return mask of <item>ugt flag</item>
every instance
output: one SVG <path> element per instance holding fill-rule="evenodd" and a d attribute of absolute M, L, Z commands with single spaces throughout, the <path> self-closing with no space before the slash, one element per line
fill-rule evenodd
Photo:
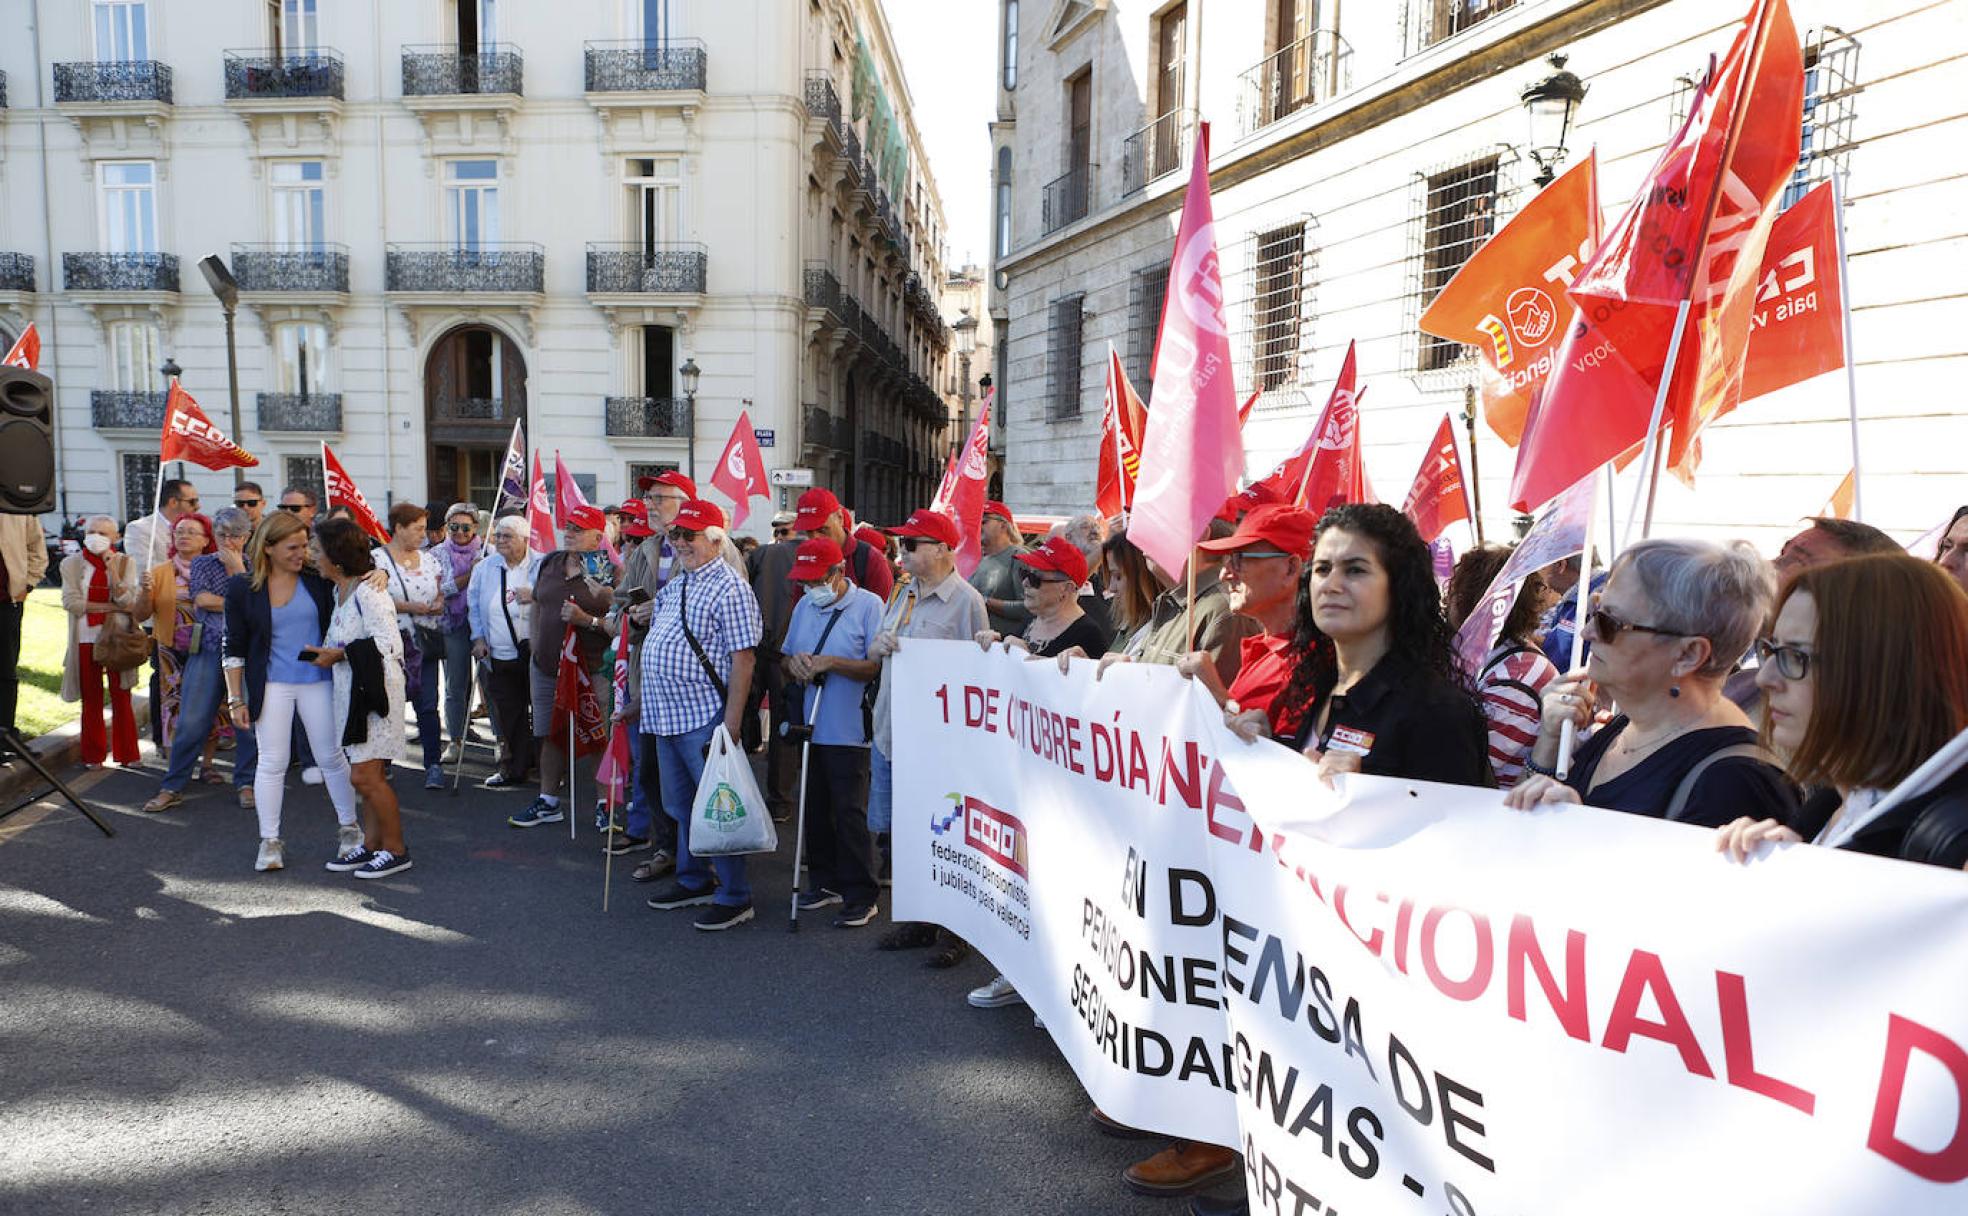
<path fill-rule="evenodd" d="M 1317 514 L 1341 504 L 1370 501 L 1362 457 L 1359 400 L 1362 392 L 1356 388 L 1355 344 L 1350 341 L 1340 376 L 1304 450 L 1305 470 L 1293 501 Z"/>
<path fill-rule="evenodd" d="M 529 532 L 529 549 L 533 552 L 543 554 L 557 550 L 556 529 L 551 501 L 546 486 L 540 455 L 536 451 L 533 456 L 531 481 L 527 499 L 526 515 Z"/>
<path fill-rule="evenodd" d="M 552 737 L 572 756 L 586 756 L 602 749 L 607 733 L 603 712 L 591 677 L 579 660 L 576 630 L 568 629 L 558 663 L 554 695 Z M 569 742 L 570 724 L 574 735 Z"/>
<path fill-rule="evenodd" d="M 214 470 L 237 467 L 256 467 L 259 461 L 215 426 L 197 403 L 174 377 L 167 393 L 167 412 L 161 435 L 160 464 L 178 460 Z"/>
<path fill-rule="evenodd" d="M 734 506 L 731 519 L 733 529 L 741 526 L 749 512 L 749 502 L 752 497 L 770 497 L 770 490 L 761 450 L 747 412 L 742 410 L 709 483 L 732 499 Z"/>
<path fill-rule="evenodd" d="M 387 530 L 373 511 L 364 496 L 330 447 L 323 440 L 321 450 L 326 495 L 330 509 L 339 506 L 346 507 L 357 524 L 380 543 L 387 544 L 390 538 Z"/>
<path fill-rule="evenodd" d="M 1102 431 L 1097 469 L 1096 509 L 1104 519 L 1122 515 L 1132 503 L 1138 475 L 1145 417 L 1143 404 L 1129 381 L 1116 350 L 1110 341 L 1106 378 Z"/>
<path fill-rule="evenodd" d="M 979 415 L 957 466 L 957 476 L 950 493 L 948 512 L 956 522 L 960 542 L 955 557 L 955 565 L 966 580 L 981 561 L 981 522 L 988 489 L 989 467 L 988 451 L 990 415 L 995 393 L 994 388 L 984 398 L 980 406 Z"/>
<path fill-rule="evenodd" d="M 1310 502 L 1303 496 L 1311 480 L 1314 463 L 1323 450 L 1322 438 L 1332 432 L 1334 444 L 1341 442 L 1336 426 L 1350 436 L 1357 435 L 1356 419 L 1358 403 L 1363 394 L 1356 386 L 1355 344 L 1350 344 L 1326 406 L 1298 451 L 1283 459 L 1271 472 L 1248 487 L 1240 499 L 1252 505 L 1260 501 L 1298 503 L 1316 512 L 1324 511 L 1332 492 L 1329 488 L 1318 503 Z M 1336 485 L 1340 479 L 1332 473 L 1322 473 L 1321 481 Z"/>
<path fill-rule="evenodd" d="M 1236 491 L 1244 461 L 1224 303 L 1224 290 L 1216 245 L 1208 183 L 1208 122 L 1200 125 L 1174 251 L 1156 351 L 1152 396 L 1154 403 L 1144 430 L 1139 476 L 1127 536 L 1168 573 L 1183 570 L 1193 546 L 1227 498 Z"/>
<path fill-rule="evenodd" d="M 0 365 L 17 367 L 32 371 L 38 370 L 41 351 L 41 342 L 35 323 L 29 322 L 25 329 L 9 350 Z"/>
<path fill-rule="evenodd" d="M 1445 414 L 1421 463 L 1403 506 L 1403 511 L 1415 524 L 1423 539 L 1432 544 L 1449 524 L 1470 518 L 1467 492 L 1449 417 Z"/>

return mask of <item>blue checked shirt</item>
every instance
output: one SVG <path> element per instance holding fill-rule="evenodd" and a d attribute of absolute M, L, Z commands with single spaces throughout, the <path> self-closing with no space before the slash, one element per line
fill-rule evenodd
<path fill-rule="evenodd" d="M 689 627 L 721 681 L 729 682 L 734 652 L 755 648 L 762 634 L 761 613 L 749 584 L 722 560 L 714 559 L 695 571 L 678 570 L 655 597 L 652 621 L 639 657 L 640 685 L 639 728 L 642 734 L 681 735 L 721 720 L 725 703 L 684 634 L 682 612 L 687 601 Z"/>

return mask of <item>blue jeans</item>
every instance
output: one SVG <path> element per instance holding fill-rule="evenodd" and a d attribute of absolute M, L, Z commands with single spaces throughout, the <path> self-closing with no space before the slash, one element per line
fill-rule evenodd
<path fill-rule="evenodd" d="M 892 817 L 892 763 L 879 747 L 870 744 L 870 774 L 867 812 L 869 832 L 878 834 L 890 832 Z"/>
<path fill-rule="evenodd" d="M 658 759 L 665 812 L 677 825 L 676 878 L 686 889 L 700 892 L 711 886 L 713 869 L 720 885 L 712 902 L 724 906 L 747 906 L 752 904 L 745 857 L 696 858 L 689 850 L 689 828 L 693 802 L 705 763 L 704 754 L 719 722 L 715 720 L 681 735 L 658 735 Z"/>
<path fill-rule="evenodd" d="M 444 643 L 441 636 L 431 631 L 415 629 L 411 635 L 421 649 L 420 685 L 414 703 L 415 715 L 422 754 L 422 763 L 426 769 L 442 763 L 442 728 L 439 713 L 440 687 L 440 673 L 444 660 Z"/>
<path fill-rule="evenodd" d="M 456 629 L 448 629 L 443 633 L 442 662 L 444 680 L 443 719 L 448 736 L 453 741 L 467 737 L 472 673 L 471 641 L 469 625 L 462 625 Z"/>
<path fill-rule="evenodd" d="M 651 808 L 661 808 L 664 803 L 660 777 L 659 736 L 638 733 L 633 736 L 635 743 L 633 773 L 635 796 L 629 804 L 626 815 L 626 831 L 629 836 L 652 839 L 655 847 L 674 852 L 676 831 L 667 814 L 658 822 Z"/>
<path fill-rule="evenodd" d="M 212 730 L 224 690 L 221 650 L 212 646 L 188 657 L 181 674 L 180 711 L 162 790 L 180 793 L 188 784 Z M 235 729 L 235 785 L 241 788 L 251 787 L 257 765 L 257 747 L 252 731 Z"/>

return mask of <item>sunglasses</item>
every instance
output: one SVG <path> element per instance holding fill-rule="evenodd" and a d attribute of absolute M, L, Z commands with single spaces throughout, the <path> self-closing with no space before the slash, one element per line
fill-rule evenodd
<path fill-rule="evenodd" d="M 236 499 L 232 502 L 234 506 L 241 509 L 251 509 L 260 506 L 263 500 L 256 498 L 248 499 Z"/>
<path fill-rule="evenodd" d="M 1225 567 L 1241 566 L 1244 562 L 1254 560 L 1280 558 L 1288 556 L 1283 551 L 1250 549 L 1234 551 L 1226 556 L 1223 563 Z"/>
<path fill-rule="evenodd" d="M 468 523 L 453 523 L 447 525 L 447 531 L 456 534 L 469 534 L 475 532 L 475 525 Z"/>
<path fill-rule="evenodd" d="M 1062 583 L 1070 581 L 1066 575 L 1048 574 L 1027 568 L 1020 572 L 1020 578 L 1025 587 L 1036 588 L 1048 583 Z"/>
<path fill-rule="evenodd" d="M 670 531 L 670 537 L 673 542 L 689 543 L 696 541 L 701 534 L 698 530 L 683 528 L 672 527 Z"/>
<path fill-rule="evenodd" d="M 947 548 L 942 543 L 924 538 L 906 537 L 908 538 L 900 538 L 900 545 L 903 551 L 912 553 L 916 551 L 919 545 L 935 545 Z"/>
<path fill-rule="evenodd" d="M 1766 637 L 1755 642 L 1754 651 L 1760 664 L 1774 665 L 1782 677 L 1788 680 L 1800 681 L 1808 677 L 1814 656 L 1812 651 L 1805 647 L 1779 644 Z"/>
<path fill-rule="evenodd" d="M 1629 631 L 1671 637 L 1684 637 L 1688 635 L 1673 629 L 1624 621 L 1601 606 L 1595 594 L 1585 621 L 1601 640 L 1610 642 L 1616 639 L 1621 633 Z"/>
<path fill-rule="evenodd" d="M 278 508 L 284 511 L 298 514 L 306 509 L 306 504 L 293 504 L 281 503 Z"/>

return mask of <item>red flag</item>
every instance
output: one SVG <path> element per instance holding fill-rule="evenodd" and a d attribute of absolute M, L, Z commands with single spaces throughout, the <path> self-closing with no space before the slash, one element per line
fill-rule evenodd
<path fill-rule="evenodd" d="M 574 478 L 562 461 L 560 453 L 556 448 L 555 521 L 557 526 L 565 528 L 571 511 L 576 507 L 583 507 L 591 505 L 585 497 Z M 611 562 L 620 569 L 624 562 L 616 545 L 603 529 L 601 547 Z"/>
<path fill-rule="evenodd" d="M 1422 313 L 1417 324 L 1422 331 L 1471 345 L 1478 353 L 1485 416 L 1490 427 L 1511 446 L 1518 444 L 1533 397 L 1553 372 L 1571 306 L 1564 293 L 1582 261 L 1591 255 L 1597 235 L 1596 156 L 1591 154 L 1537 194 L 1523 209 L 1469 258 Z"/>
<path fill-rule="evenodd" d="M 1424 540 L 1432 544 L 1450 523 L 1469 519 L 1468 499 L 1450 419 L 1445 415 L 1428 450 L 1425 454 L 1402 509 L 1415 524 Z"/>
<path fill-rule="evenodd" d="M 1344 503 L 1369 501 L 1361 452 L 1358 402 L 1362 391 L 1356 389 L 1355 346 L 1351 341 L 1336 384 L 1300 458 L 1304 460 L 1304 472 L 1293 501 L 1317 514 Z"/>
<path fill-rule="evenodd" d="M 1343 393 L 1356 410 L 1365 390 L 1355 388 L 1354 347 L 1349 343 L 1349 350 L 1326 407 L 1300 448 L 1279 462 L 1269 474 L 1255 482 L 1238 499 L 1246 509 L 1260 502 L 1297 502 L 1320 449 L 1318 440 Z"/>
<path fill-rule="evenodd" d="M 326 496 L 330 510 L 338 506 L 347 507 L 358 526 L 382 544 L 388 544 L 390 537 L 388 531 L 374 513 L 364 496 L 329 446 L 323 440 L 321 450 Z"/>
<path fill-rule="evenodd" d="M 1824 506 L 1819 512 L 1819 516 L 1847 520 L 1854 519 L 1856 492 L 1855 478 L 1856 470 L 1847 473 Z"/>
<path fill-rule="evenodd" d="M 752 497 L 771 497 L 767 473 L 755 433 L 749 421 L 748 411 L 741 411 L 732 434 L 720 458 L 710 484 L 732 499 L 734 504 L 731 525 L 734 529 L 742 525 L 749 512 L 749 502 Z"/>
<path fill-rule="evenodd" d="M 1780 192 L 1791 177 L 1799 150 L 1803 89 L 1801 49 L 1785 0 L 1757 0 L 1720 67 L 1697 93 L 1689 118 L 1644 181 L 1639 194 L 1573 284 L 1569 294 L 1601 329 L 1611 350 L 1646 384 L 1656 387 L 1672 376 L 1666 416 L 1674 425 L 1668 461 L 1686 478 L 1700 457 L 1693 440 L 1702 425 L 1733 408 L 1741 393 L 1742 364 L 1757 280 Z M 1677 309 L 1689 304 L 1686 336 L 1673 368 L 1666 366 Z"/>
<path fill-rule="evenodd" d="M 41 343 L 35 323 L 30 322 L 20 336 L 8 351 L 4 360 L 0 360 L 0 365 L 19 367 L 32 371 L 38 370 L 41 351 Z"/>
<path fill-rule="evenodd" d="M 987 495 L 989 471 L 988 446 L 990 412 L 995 393 L 995 388 L 986 394 L 980 406 L 979 414 L 958 466 L 958 476 L 951 491 L 948 512 L 955 520 L 960 540 L 955 563 L 959 573 L 968 578 L 982 559 L 981 542 L 981 522 Z"/>
<path fill-rule="evenodd" d="M 166 418 L 161 432 L 160 463 L 178 460 L 214 470 L 237 467 L 256 467 L 259 461 L 216 427 L 193 398 L 173 379 L 168 390 Z"/>
<path fill-rule="evenodd" d="M 949 508 L 950 496 L 954 489 L 957 470 L 958 453 L 954 448 L 946 461 L 946 468 L 930 508 L 942 512 L 947 512 Z"/>
<path fill-rule="evenodd" d="M 1238 410 L 1238 421 L 1240 429 L 1246 424 L 1262 391 L 1258 389 L 1253 391 Z"/>
<path fill-rule="evenodd" d="M 565 630 L 565 640 L 559 657 L 554 694 L 552 735 L 564 750 L 576 756 L 590 755 L 602 749 L 607 735 L 603 712 L 591 677 L 578 658 L 578 640 L 575 629 Z M 567 743 L 571 715 L 574 734 L 572 746 Z"/>
<path fill-rule="evenodd" d="M 1193 546 L 1227 498 L 1235 491 L 1245 463 L 1232 378 L 1232 359 L 1224 313 L 1224 291 L 1214 232 L 1207 174 L 1209 123 L 1200 124 L 1174 252 L 1156 350 L 1151 398 L 1155 403 L 1144 428 L 1139 480 L 1127 536 L 1168 573 L 1184 569 Z"/>
<path fill-rule="evenodd" d="M 1096 508 L 1103 517 L 1110 518 L 1123 514 L 1131 505 L 1138 476 L 1145 410 L 1139 397 L 1127 377 L 1117 352 L 1110 341 L 1103 414 L 1103 423 L 1098 464 Z"/>
<path fill-rule="evenodd" d="M 632 769 L 628 723 L 618 718 L 612 723 L 606 748 L 596 768 L 595 779 L 606 803 L 611 809 L 623 802 L 627 796 Z M 628 701 L 628 618 L 624 614 L 614 650 L 613 681 L 613 702 L 619 713 Z"/>
<path fill-rule="evenodd" d="M 1775 221 L 1762 262 L 1743 373 L 1742 398 L 1751 399 L 1844 366 L 1843 292 L 1837 248 L 1835 202 L 1830 181 L 1805 194 Z"/>
<path fill-rule="evenodd" d="M 536 450 L 532 459 L 532 473 L 526 513 L 529 531 L 529 547 L 533 552 L 543 554 L 552 552 L 557 548 L 552 506 L 546 486 L 540 455 Z"/>

